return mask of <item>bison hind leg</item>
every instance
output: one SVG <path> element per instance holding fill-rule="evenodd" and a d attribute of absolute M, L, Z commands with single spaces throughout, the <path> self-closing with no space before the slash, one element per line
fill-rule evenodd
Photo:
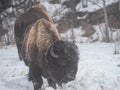
<path fill-rule="evenodd" d="M 18 52 L 20 61 L 22 61 L 22 56 L 20 52 Z"/>
<path fill-rule="evenodd" d="M 52 88 L 56 89 L 56 83 L 51 79 L 47 79 L 48 81 L 49 86 L 54 87 Z"/>
<path fill-rule="evenodd" d="M 18 55 L 21 62 L 22 60 L 21 49 L 21 44 L 16 43 L 16 44 L 18 51 Z"/>

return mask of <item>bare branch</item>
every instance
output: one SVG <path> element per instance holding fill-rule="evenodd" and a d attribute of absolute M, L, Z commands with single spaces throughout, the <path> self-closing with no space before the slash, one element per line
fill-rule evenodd
<path fill-rule="evenodd" d="M 25 0 L 16 5 L 11 5 L 9 6 L 14 8 L 19 6 L 25 3 L 27 0 Z"/>

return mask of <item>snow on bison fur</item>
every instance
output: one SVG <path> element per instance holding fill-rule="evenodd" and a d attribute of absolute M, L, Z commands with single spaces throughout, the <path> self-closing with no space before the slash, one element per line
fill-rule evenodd
<path fill-rule="evenodd" d="M 74 80 L 77 72 L 78 66 L 79 55 L 77 46 L 73 43 L 69 41 L 62 41 L 54 23 L 47 20 L 43 18 L 44 19 L 39 19 L 37 22 L 33 24 L 25 34 L 25 36 L 22 47 L 22 53 L 24 60 L 26 64 L 29 68 L 29 80 L 31 80 L 32 81 L 34 86 L 34 90 L 39 90 L 41 87 L 43 83 L 42 76 L 47 79 L 50 86 L 54 88 L 56 88 L 56 84 L 60 85 L 60 87 L 62 83 L 66 83 L 72 80 Z"/>
<path fill-rule="evenodd" d="M 16 20 L 14 28 L 14 33 L 16 45 L 17 45 L 18 53 L 20 60 L 22 60 L 21 52 L 21 48 L 24 37 L 24 34 L 27 29 L 26 28 L 37 21 L 39 19 L 44 18 L 52 22 L 53 22 L 46 9 L 43 5 L 39 4 L 37 5 L 36 5 L 31 8 L 26 12 L 18 17 Z"/>

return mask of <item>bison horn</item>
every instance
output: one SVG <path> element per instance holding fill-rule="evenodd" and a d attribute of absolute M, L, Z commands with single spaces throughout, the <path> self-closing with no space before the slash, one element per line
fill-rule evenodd
<path fill-rule="evenodd" d="M 55 53 L 53 49 L 53 45 L 50 49 L 50 55 L 55 58 L 56 58 L 60 57 L 56 54 Z"/>

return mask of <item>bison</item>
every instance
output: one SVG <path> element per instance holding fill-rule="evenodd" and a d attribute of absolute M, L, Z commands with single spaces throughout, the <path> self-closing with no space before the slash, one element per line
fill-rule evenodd
<path fill-rule="evenodd" d="M 49 85 L 53 87 L 54 88 L 56 88 L 56 84 L 60 85 L 60 87 L 62 83 L 67 83 L 67 82 L 75 79 L 75 74 L 76 76 L 78 66 L 77 66 L 79 58 L 79 54 L 77 46 L 73 43 L 69 41 L 62 41 L 59 33 L 52 19 L 48 13 L 46 9 L 43 5 L 39 4 L 40 5 L 35 5 L 35 6 L 31 8 L 26 12 L 19 17 L 17 19 L 15 23 L 14 32 L 16 45 L 18 50 L 19 58 L 24 60 L 25 64 L 29 67 L 29 80 L 31 80 L 32 81 L 34 86 L 34 90 L 36 90 L 40 89 L 43 83 L 42 76 L 46 78 L 48 81 Z"/>
<path fill-rule="evenodd" d="M 22 46 L 22 56 L 25 62 L 25 63 L 29 68 L 29 80 L 31 80 L 32 81 L 34 86 L 34 90 L 39 90 L 41 87 L 43 83 L 42 76 L 47 79 L 50 86 L 54 88 L 56 88 L 56 84 L 60 85 L 61 87 L 62 83 L 66 83 L 70 81 L 75 79 L 75 76 L 77 72 L 78 66 L 79 55 L 77 46 L 73 43 L 69 41 L 65 41 L 61 40 L 60 36 L 57 29 L 56 28 L 55 24 L 44 18 L 42 18 L 37 21 L 26 30 L 24 40 Z"/>
<path fill-rule="evenodd" d="M 48 13 L 46 9 L 43 5 L 39 4 L 37 5 L 36 5 L 31 8 L 26 12 L 18 17 L 15 23 L 14 30 L 15 41 L 17 46 L 18 52 L 18 54 L 21 61 L 22 59 L 21 50 L 22 44 L 24 37 L 25 32 L 30 25 L 34 23 L 39 19 L 44 18 L 52 22 L 53 22 L 51 18 L 50 18 Z"/>

